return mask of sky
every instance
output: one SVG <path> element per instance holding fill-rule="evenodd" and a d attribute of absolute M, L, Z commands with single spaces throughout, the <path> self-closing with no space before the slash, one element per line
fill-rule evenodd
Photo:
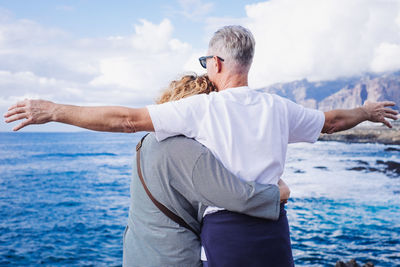
<path fill-rule="evenodd" d="M 202 0 L 150 1 L 60 0 L 56 1 L 46 0 L 1 0 L 0 5 L 0 113 L 4 114 L 10 105 L 26 98 L 45 99 L 60 103 L 79 105 L 122 105 L 132 107 L 140 107 L 151 103 L 170 82 L 189 72 L 204 73 L 198 62 L 198 58 L 206 53 L 209 39 L 216 30 L 225 25 L 239 24 L 250 29 L 256 38 L 256 53 L 249 76 L 249 86 L 254 87 L 263 87 L 274 83 L 305 79 L 312 81 L 327 80 L 357 75 L 367 72 L 382 72 L 400 69 L 400 0 L 328 0 L 212 1 Z M 30 126 L 21 131 L 75 131 L 81 129 L 56 123 Z M 0 131 L 10 131 L 15 124 L 7 124 L 0 120 Z"/>

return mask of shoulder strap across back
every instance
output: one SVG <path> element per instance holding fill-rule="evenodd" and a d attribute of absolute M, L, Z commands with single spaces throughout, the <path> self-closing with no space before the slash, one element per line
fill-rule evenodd
<path fill-rule="evenodd" d="M 144 181 L 144 180 L 141 169 L 140 160 L 140 149 L 145 138 L 148 134 L 146 134 L 140 141 L 137 145 L 136 147 L 137 157 L 136 155 L 137 165 L 137 169 L 138 175 L 143 186 L 145 191 L 151 200 L 160 211 L 162 212 L 169 218 L 178 224 L 182 227 L 184 227 L 191 231 L 197 236 L 199 237 L 199 233 L 198 233 L 188 224 L 180 217 L 174 213 L 166 207 L 161 203 L 155 199 L 149 190 Z"/>

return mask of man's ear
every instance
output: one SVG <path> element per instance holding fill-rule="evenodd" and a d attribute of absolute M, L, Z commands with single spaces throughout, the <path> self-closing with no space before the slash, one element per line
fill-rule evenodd
<path fill-rule="evenodd" d="M 222 71 L 222 63 L 220 59 L 216 56 L 213 57 L 214 61 L 216 73 L 221 73 Z"/>

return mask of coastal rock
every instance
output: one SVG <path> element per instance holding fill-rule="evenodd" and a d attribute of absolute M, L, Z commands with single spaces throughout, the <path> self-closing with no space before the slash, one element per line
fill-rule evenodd
<path fill-rule="evenodd" d="M 359 164 L 368 166 L 370 164 L 368 162 L 361 160 L 355 160 L 355 162 Z"/>
<path fill-rule="evenodd" d="M 368 262 L 363 265 L 362 266 L 357 263 L 355 259 L 352 259 L 346 263 L 342 261 L 337 261 L 335 267 L 374 267 L 374 264 L 370 262 Z"/>
<path fill-rule="evenodd" d="M 359 164 L 359 166 L 352 167 L 345 169 L 348 170 L 353 171 L 374 172 L 378 172 L 383 173 L 392 178 L 395 178 L 400 177 L 400 162 L 390 161 L 376 160 L 376 166 L 372 167 L 366 162 L 359 160 L 357 160 L 353 161 Z"/>
<path fill-rule="evenodd" d="M 384 150 L 386 152 L 400 152 L 400 149 L 399 148 L 389 147 Z"/>
<path fill-rule="evenodd" d="M 392 123 L 393 128 L 388 128 L 385 126 L 368 123 L 362 124 L 352 129 L 336 133 L 330 134 L 321 134 L 318 140 L 323 141 L 334 141 L 352 143 L 379 143 L 391 145 L 400 145 L 400 121 Z M 400 151 L 400 149 L 391 147 L 390 151 Z M 389 151 L 389 148 L 388 148 L 384 151 Z"/>
<path fill-rule="evenodd" d="M 370 167 L 359 166 L 357 167 L 347 168 L 346 170 L 362 171 L 371 172 L 380 172 L 380 170 L 376 168 Z"/>
<path fill-rule="evenodd" d="M 329 169 L 325 166 L 314 166 L 315 169 L 326 170 L 327 170 Z"/>
<path fill-rule="evenodd" d="M 378 160 L 377 159 L 376 164 L 385 166 L 383 167 L 386 169 L 384 170 L 387 175 L 391 177 L 399 177 L 400 175 L 400 163 L 392 161 L 386 161 Z"/>

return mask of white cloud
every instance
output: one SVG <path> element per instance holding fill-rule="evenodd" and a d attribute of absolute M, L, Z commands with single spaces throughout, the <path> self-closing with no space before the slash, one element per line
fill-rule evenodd
<path fill-rule="evenodd" d="M 138 94 L 148 91 L 151 96 L 161 88 L 166 87 L 169 81 L 179 73 L 183 72 L 185 64 L 192 51 L 191 45 L 172 38 L 173 29 L 169 20 L 164 20 L 159 24 L 153 24 L 143 19 L 140 25 L 135 26 L 135 35 L 128 38 L 114 38 L 114 41 L 120 42 L 119 48 L 123 50 L 113 56 L 103 56 L 99 61 L 99 69 L 100 75 L 96 76 L 90 83 L 92 85 L 103 85 L 108 86 L 117 85 L 124 88 L 130 88 Z M 123 48 L 127 43 L 128 47 Z"/>
<path fill-rule="evenodd" d="M 16 20 L 9 18 L 0 22 L 0 108 L 4 113 L 8 106 L 19 100 L 29 97 L 48 99 L 53 101 L 66 103 L 90 105 L 110 104 L 117 105 L 140 106 L 151 103 L 158 94 L 160 90 L 166 87 L 170 81 L 186 71 L 185 67 L 194 52 L 191 46 L 173 37 L 173 26 L 169 20 L 164 20 L 157 24 L 142 20 L 135 26 L 133 34 L 129 36 L 113 36 L 105 38 L 91 39 L 77 39 L 69 34 L 57 29 L 49 29 L 29 20 Z M 11 128 L 2 122 L 0 128 L 7 129 Z"/>
<path fill-rule="evenodd" d="M 211 12 L 214 6 L 215 5 L 211 2 L 204 2 L 201 0 L 179 0 L 179 3 L 181 7 L 181 11 L 179 13 L 185 16 L 186 18 L 194 20 L 198 20 L 202 19 L 210 12 Z"/>
<path fill-rule="evenodd" d="M 172 38 L 173 27 L 168 20 L 164 20 L 159 24 L 155 24 L 142 20 L 140 25 L 135 26 L 135 33 L 131 36 L 76 40 L 61 31 L 44 28 L 34 22 L 22 20 L 0 25 L 0 35 L 3 40 L 0 44 L 0 88 L 3 97 L 10 95 L 22 94 L 28 91 L 43 92 L 48 92 L 52 99 L 60 101 L 59 97 L 64 91 L 69 92 L 72 87 L 81 96 L 91 92 L 104 90 L 108 92 L 112 89 L 129 92 L 125 95 L 133 94 L 143 95 L 143 90 L 149 90 L 148 101 L 152 99 L 158 90 L 166 86 L 169 80 L 184 70 L 187 59 L 192 53 L 191 45 Z M 102 99 L 98 97 L 95 102 L 107 102 L 108 98 Z M 129 99 L 133 104 L 141 103 L 133 99 Z M 40 44 L 34 42 L 38 39 L 42 40 Z"/>
<path fill-rule="evenodd" d="M 146 20 L 142 19 L 141 21 L 141 25 L 135 25 L 135 34 L 132 39 L 133 48 L 139 50 L 147 52 L 145 53 L 152 52 L 159 52 L 163 49 L 167 49 L 169 45 L 169 41 L 171 38 L 171 34 L 173 30 L 172 24 L 168 19 L 164 19 L 159 25 L 154 24 Z"/>
<path fill-rule="evenodd" d="M 382 43 L 376 48 L 375 53 L 373 59 L 371 63 L 371 70 L 377 72 L 381 72 L 389 70 L 396 70 L 400 69 L 400 44 L 385 43 Z"/>
<path fill-rule="evenodd" d="M 333 79 L 342 76 L 356 75 L 368 71 L 386 71 L 399 67 L 400 59 L 398 55 L 398 50 L 392 47 L 400 45 L 400 30 L 399 23 L 400 1 L 349 0 L 272 0 L 267 2 L 246 6 L 246 11 L 249 21 L 246 26 L 250 28 L 255 36 L 257 42 L 255 59 L 252 67 L 250 81 L 255 86 L 263 86 L 270 83 L 306 78 L 313 80 Z"/>

